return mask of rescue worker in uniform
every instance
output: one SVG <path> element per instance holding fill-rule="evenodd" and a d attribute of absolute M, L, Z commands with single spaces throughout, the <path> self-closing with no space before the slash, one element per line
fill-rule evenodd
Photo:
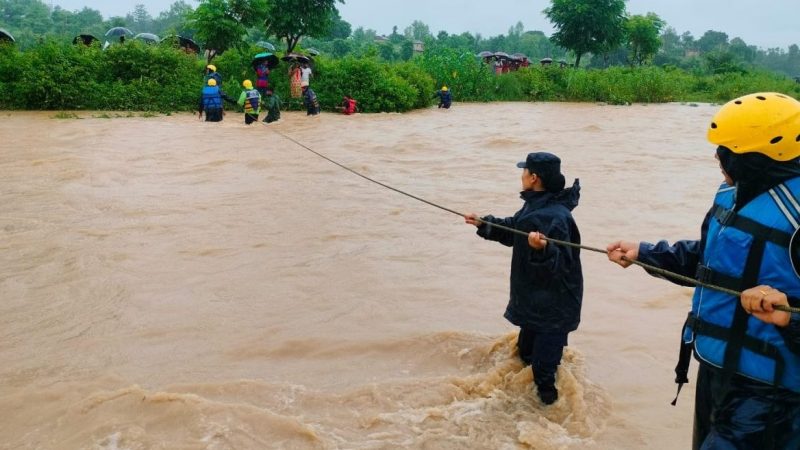
<path fill-rule="evenodd" d="M 258 120 L 261 104 L 261 94 L 254 88 L 251 80 L 244 80 L 242 84 L 244 88 L 238 100 L 238 104 L 244 108 L 245 125 L 249 125 Z"/>
<path fill-rule="evenodd" d="M 440 109 L 444 108 L 445 109 L 450 109 L 452 102 L 452 95 L 447 86 L 443 86 L 441 89 L 434 94 L 434 98 L 439 98 L 438 108 Z"/>
<path fill-rule="evenodd" d="M 218 122 L 223 120 L 223 100 L 230 102 L 234 102 L 234 100 L 222 91 L 217 84 L 217 81 L 213 78 L 209 78 L 206 85 L 202 91 L 199 103 L 199 118 L 202 118 L 204 111 L 206 116 L 206 121 L 213 122 Z"/>
<path fill-rule="evenodd" d="M 524 169 L 521 177 L 523 206 L 513 217 L 497 218 L 490 215 L 479 218 L 475 213 L 465 214 L 465 222 L 476 226 L 478 236 L 513 248 L 512 252 L 509 301 L 504 317 L 520 329 L 517 345 L 520 358 L 525 364 L 531 365 L 538 396 L 545 405 L 553 404 L 558 398 L 556 375 L 567 341 L 568 333 L 577 329 L 580 319 L 583 290 L 583 280 L 579 249 L 550 244 L 546 241 L 546 237 L 580 244 L 580 233 L 570 211 L 578 205 L 580 187 L 577 179 L 572 187 L 565 189 L 565 179 L 560 170 L 560 159 L 550 152 L 529 153 L 525 161 L 518 163 L 517 167 Z M 495 224 L 529 233 L 527 237 L 498 228 Z"/>
<path fill-rule="evenodd" d="M 800 227 L 800 102 L 786 95 L 775 93 L 757 93 L 736 99 L 723 106 L 713 118 L 708 130 L 708 140 L 717 146 L 716 153 L 725 181 L 718 190 L 713 205 L 703 221 L 700 239 L 679 241 L 671 246 L 664 240 L 656 244 L 619 241 L 607 246 L 609 259 L 624 267 L 638 261 L 741 293 L 739 297 L 702 286 L 695 288 L 691 311 L 684 328 L 680 361 L 676 370 L 679 387 L 686 381 L 691 352 L 699 362 L 696 390 L 693 449 L 800 449 L 800 317 L 774 309 L 775 305 L 800 306 L 800 255 L 798 231 Z"/>

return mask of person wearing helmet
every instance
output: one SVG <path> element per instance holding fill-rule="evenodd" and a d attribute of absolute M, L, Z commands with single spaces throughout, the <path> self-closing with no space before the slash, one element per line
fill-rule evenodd
<path fill-rule="evenodd" d="M 224 113 L 223 110 L 223 100 L 233 103 L 235 101 L 222 91 L 214 78 L 210 78 L 203 89 L 201 95 L 199 103 L 199 118 L 202 118 L 204 111 L 206 115 L 206 121 L 213 122 L 218 122 L 223 120 Z"/>
<path fill-rule="evenodd" d="M 222 78 L 220 74 L 216 70 L 216 66 L 209 64 L 206 68 L 204 80 L 204 84 L 207 84 L 208 80 L 212 78 L 216 81 L 217 86 L 221 88 L 222 86 Z"/>
<path fill-rule="evenodd" d="M 452 97 L 448 87 L 443 85 L 441 89 L 434 94 L 434 98 L 439 98 L 438 108 L 450 109 L 452 102 Z"/>
<path fill-rule="evenodd" d="M 699 240 L 678 241 L 671 246 L 664 240 L 655 244 L 618 241 L 607 246 L 608 259 L 626 268 L 636 260 L 742 294 L 738 296 L 701 286 L 695 288 L 691 312 L 685 324 L 676 380 L 680 387 L 687 382 L 688 366 L 692 351 L 699 364 L 696 388 L 693 449 L 800 449 L 800 316 L 776 310 L 775 305 L 800 306 L 800 250 L 797 243 L 800 224 L 800 102 L 786 95 L 775 93 L 757 93 L 738 98 L 724 105 L 713 118 L 708 128 L 708 141 L 717 146 L 716 155 L 725 181 L 718 190 L 713 205 L 703 221 Z"/>
<path fill-rule="evenodd" d="M 242 84 L 244 88 L 238 100 L 238 104 L 244 108 L 245 124 L 249 125 L 255 121 L 257 121 L 260 113 L 261 99 L 260 93 L 254 88 L 251 80 L 245 80 Z"/>

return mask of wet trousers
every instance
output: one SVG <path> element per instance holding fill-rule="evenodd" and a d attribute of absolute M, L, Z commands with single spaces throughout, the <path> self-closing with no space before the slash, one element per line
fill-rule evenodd
<path fill-rule="evenodd" d="M 218 122 L 223 120 L 223 110 L 221 109 L 207 109 L 205 112 L 205 117 L 206 115 L 205 121 L 214 122 Z"/>
<path fill-rule="evenodd" d="M 256 121 L 258 121 L 258 114 L 252 114 L 246 113 L 244 114 L 245 118 L 245 124 L 248 125 Z"/>
<path fill-rule="evenodd" d="M 525 363 L 532 366 L 534 381 L 538 389 L 555 389 L 555 375 L 563 354 L 563 349 L 567 344 L 568 333 L 539 333 L 529 328 L 521 327 L 517 344 L 520 357 Z"/>
<path fill-rule="evenodd" d="M 800 450 L 800 394 L 783 389 L 776 390 L 771 386 L 736 375 L 727 384 L 721 370 L 701 362 L 698 372 L 696 389 L 694 427 L 692 449 L 700 450 Z"/>

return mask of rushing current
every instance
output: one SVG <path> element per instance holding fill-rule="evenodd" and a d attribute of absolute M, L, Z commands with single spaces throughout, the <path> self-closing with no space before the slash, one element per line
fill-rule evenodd
<path fill-rule="evenodd" d="M 451 111 L 426 110 L 403 114 L 321 115 L 318 119 L 287 112 L 278 124 L 245 126 L 239 114 L 229 113 L 221 124 L 206 123 L 189 114 L 153 117 L 81 113 L 64 120 L 52 112 L 0 114 L 0 449 L 519 449 L 682 449 L 690 446 L 694 385 L 687 385 L 676 407 L 670 406 L 681 325 L 689 308 L 691 290 L 609 263 L 603 254 L 582 251 L 586 291 L 581 326 L 572 335 L 557 377 L 561 397 L 554 406 L 544 407 L 533 392 L 531 373 L 515 355 L 516 329 L 502 317 L 508 296 L 510 249 L 482 239 L 459 217 L 367 182 L 283 138 L 276 130 L 368 176 L 460 212 L 511 216 L 519 207 L 520 173 L 514 164 L 533 150 L 559 154 L 568 184 L 580 177 L 583 197 L 574 214 L 586 245 L 603 247 L 612 240 L 694 239 L 722 177 L 704 133 L 716 106 L 679 104 L 619 106 L 551 103 L 456 104 Z"/>

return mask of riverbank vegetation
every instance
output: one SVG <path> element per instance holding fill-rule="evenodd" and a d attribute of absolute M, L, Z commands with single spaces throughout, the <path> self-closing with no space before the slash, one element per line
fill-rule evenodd
<path fill-rule="evenodd" d="M 800 73 L 800 51 L 795 43 L 784 49 L 759 49 L 719 31 L 710 30 L 697 40 L 689 33 L 678 34 L 654 14 L 634 15 L 620 9 L 621 1 L 609 0 L 609 26 L 620 27 L 598 47 L 570 40 L 570 17 L 558 9 L 565 1 L 553 0 L 547 11 L 558 30 L 551 38 L 539 31 L 526 31 L 521 22 L 510 28 L 507 34 L 486 38 L 468 33 L 452 34 L 440 30 L 435 36 L 427 25 L 417 20 L 401 32 L 396 26 L 387 37 L 363 28 L 354 29 L 340 17 L 333 0 L 302 0 L 327 5 L 327 18 L 314 17 L 315 26 L 294 32 L 287 28 L 293 18 L 258 16 L 272 0 L 202 0 L 196 9 L 180 0 L 154 19 L 141 4 L 130 15 L 103 20 L 99 12 L 87 8 L 72 12 L 56 7 L 51 9 L 39 0 L 0 0 L 0 26 L 15 35 L 17 43 L 0 43 L 0 109 L 190 111 L 196 109 L 205 65 L 211 57 L 223 77 L 223 91 L 238 97 L 242 80 L 255 77 L 250 64 L 251 56 L 264 50 L 253 43 L 261 41 L 284 42 L 297 53 L 314 46 L 322 55 L 315 57 L 312 84 L 324 109 L 333 110 L 347 94 L 357 99 L 362 112 L 403 111 L 430 106 L 434 91 L 443 85 L 449 86 L 456 101 L 571 101 L 619 104 L 642 102 L 723 102 L 742 94 L 758 91 L 778 91 L 799 97 L 800 85 L 792 78 Z M 100 41 L 90 46 L 71 44 L 74 35 L 91 31 L 103 39 L 100 30 L 110 26 L 127 26 L 136 31 L 206 38 L 214 40 L 215 50 L 195 55 L 167 45 L 149 45 L 135 40 L 102 48 Z M 474 54 L 484 50 L 525 53 L 534 64 L 500 75 Z M 282 64 L 270 76 L 271 83 L 290 109 L 300 105 L 290 98 L 287 67 Z M 564 67 L 557 64 L 541 66 L 537 62 L 542 56 L 564 61 Z M 248 26 L 229 20 L 246 14 Z M 283 41 L 269 34 L 269 30 L 284 37 Z"/>

